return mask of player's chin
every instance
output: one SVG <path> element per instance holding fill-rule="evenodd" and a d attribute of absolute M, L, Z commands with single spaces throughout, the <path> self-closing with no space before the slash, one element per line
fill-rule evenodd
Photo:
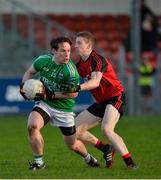
<path fill-rule="evenodd" d="M 68 58 L 64 60 L 64 63 L 67 64 L 69 60 L 69 58 Z"/>

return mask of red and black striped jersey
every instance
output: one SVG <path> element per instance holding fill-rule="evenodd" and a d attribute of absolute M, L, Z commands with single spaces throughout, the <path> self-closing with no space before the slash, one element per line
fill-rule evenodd
<path fill-rule="evenodd" d="M 97 53 L 93 50 L 90 55 L 88 59 L 85 61 L 84 62 L 81 58 L 77 64 L 77 68 L 80 76 L 85 80 L 87 80 L 91 78 L 91 73 L 94 72 L 98 72 L 98 71 L 103 73 L 102 76 L 99 87 L 95 88 L 96 89 L 91 90 L 91 92 L 97 103 L 102 102 L 107 100 L 110 99 L 115 96 L 119 96 L 123 91 L 124 93 L 124 89 L 121 83 L 118 79 L 116 74 L 110 62 L 106 59 Z"/>

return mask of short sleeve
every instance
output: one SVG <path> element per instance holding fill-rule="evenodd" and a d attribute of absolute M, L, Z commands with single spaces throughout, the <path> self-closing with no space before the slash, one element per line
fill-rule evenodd
<path fill-rule="evenodd" d="M 43 66 L 44 67 L 47 62 L 47 59 L 51 58 L 47 55 L 43 55 L 41 56 L 40 56 L 36 59 L 35 59 L 33 63 L 33 67 L 34 67 L 36 71 L 40 71 L 40 68 L 41 70 Z"/>
<path fill-rule="evenodd" d="M 93 58 L 91 62 L 92 71 L 95 72 L 99 71 L 100 72 L 106 72 L 107 70 L 107 66 L 108 66 L 107 62 L 105 58 L 95 53 L 92 58 Z"/>

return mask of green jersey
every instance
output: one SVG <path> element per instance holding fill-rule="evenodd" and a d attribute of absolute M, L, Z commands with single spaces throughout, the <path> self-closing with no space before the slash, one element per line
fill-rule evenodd
<path fill-rule="evenodd" d="M 41 55 L 34 61 L 33 66 L 40 74 L 40 78 L 46 88 L 47 88 L 52 92 L 65 92 L 70 86 L 79 84 L 79 75 L 75 66 L 71 59 L 70 59 L 68 63 L 66 64 L 57 65 L 54 61 L 54 56 L 50 55 Z M 75 103 L 74 99 L 70 98 L 66 99 L 61 99 L 47 100 L 43 100 L 45 103 L 54 108 L 60 110 L 67 112 L 72 112 L 74 107 Z"/>

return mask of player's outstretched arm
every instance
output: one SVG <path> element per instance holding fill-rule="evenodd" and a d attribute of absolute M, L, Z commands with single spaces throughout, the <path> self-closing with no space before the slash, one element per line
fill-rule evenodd
<path fill-rule="evenodd" d="M 102 77 L 102 73 L 100 72 L 92 72 L 91 77 L 91 79 L 90 79 L 84 83 L 83 83 L 79 85 L 74 85 L 74 86 L 70 88 L 68 92 L 77 92 L 81 91 L 90 90 L 97 88 L 100 84 L 100 82 Z"/>

